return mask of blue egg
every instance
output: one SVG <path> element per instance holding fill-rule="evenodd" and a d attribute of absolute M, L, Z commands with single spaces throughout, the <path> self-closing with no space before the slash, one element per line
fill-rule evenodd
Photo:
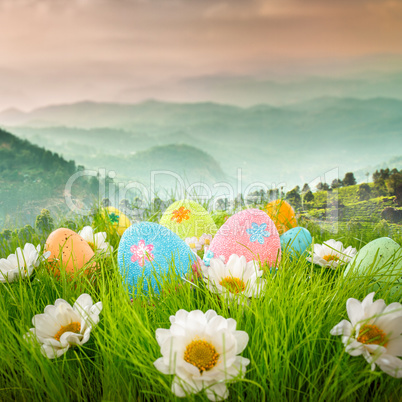
<path fill-rule="evenodd" d="M 160 286 L 162 282 L 162 278 L 174 269 L 177 275 L 181 277 L 191 270 L 191 265 L 196 261 L 196 257 L 187 244 L 177 235 L 170 230 L 158 224 L 150 222 L 142 222 L 131 226 L 123 233 L 118 250 L 118 265 L 124 282 L 128 287 L 131 294 L 133 290 L 137 293 L 137 286 L 140 282 L 144 293 L 148 293 L 150 287 L 159 294 L 158 281 Z"/>
<path fill-rule="evenodd" d="M 286 249 L 290 254 L 291 257 L 296 257 L 298 258 L 303 255 L 307 255 L 306 249 L 311 245 L 312 241 L 312 237 L 309 231 L 302 227 L 296 227 L 289 230 L 280 236 L 281 247 L 284 251 Z"/>

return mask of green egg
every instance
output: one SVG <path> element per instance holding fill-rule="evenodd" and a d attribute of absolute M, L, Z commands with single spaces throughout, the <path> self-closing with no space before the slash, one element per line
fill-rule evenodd
<path fill-rule="evenodd" d="M 375 291 L 390 283 L 394 283 L 390 293 L 393 295 L 402 293 L 402 247 L 393 240 L 387 237 L 382 237 L 370 242 L 361 249 L 350 262 L 344 271 L 344 275 L 351 279 L 360 280 L 365 276 L 371 276 L 373 284 L 368 291 Z"/>
<path fill-rule="evenodd" d="M 200 237 L 204 234 L 210 234 L 215 235 L 217 228 L 215 223 L 207 210 L 195 201 L 185 199 L 176 202 L 169 206 L 162 216 L 160 224 L 177 234 L 180 238 L 184 239 L 188 237 Z"/>

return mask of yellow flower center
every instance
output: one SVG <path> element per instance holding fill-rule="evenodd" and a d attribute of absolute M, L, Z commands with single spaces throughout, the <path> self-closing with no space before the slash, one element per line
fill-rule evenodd
<path fill-rule="evenodd" d="M 386 347 L 388 343 L 388 340 L 386 334 L 379 328 L 375 325 L 365 325 L 361 327 L 357 341 L 364 344 L 373 344 L 380 345 Z"/>
<path fill-rule="evenodd" d="M 220 285 L 225 288 L 229 290 L 229 292 L 237 294 L 237 293 L 242 292 L 246 289 L 246 284 L 240 278 L 226 277 L 220 281 Z"/>
<path fill-rule="evenodd" d="M 187 346 L 184 355 L 184 360 L 189 363 L 197 367 L 201 374 L 205 371 L 211 370 L 218 363 L 219 355 L 216 350 L 214 346 L 210 343 L 203 340 L 194 340 Z"/>
<path fill-rule="evenodd" d="M 322 257 L 322 258 L 328 262 L 333 261 L 337 261 L 340 259 L 336 256 L 331 254 L 329 254 Z"/>
<path fill-rule="evenodd" d="M 191 243 L 189 244 L 190 248 L 194 249 L 196 247 L 195 243 Z"/>
<path fill-rule="evenodd" d="M 207 238 L 205 240 L 205 245 L 210 245 L 210 240 L 211 239 Z"/>
<path fill-rule="evenodd" d="M 61 326 L 60 330 L 54 335 L 54 338 L 58 341 L 60 341 L 61 336 L 66 332 L 80 333 L 81 329 L 81 324 L 78 322 L 73 322 L 65 326 Z"/>
<path fill-rule="evenodd" d="M 87 242 L 88 244 L 95 253 L 96 249 L 94 242 L 88 242 L 90 241 Z"/>

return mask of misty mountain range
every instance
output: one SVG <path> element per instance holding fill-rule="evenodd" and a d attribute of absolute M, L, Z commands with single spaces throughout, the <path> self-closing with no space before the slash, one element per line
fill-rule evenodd
<path fill-rule="evenodd" d="M 147 99 L 156 99 L 168 102 L 202 102 L 206 101 L 248 107 L 259 103 L 277 106 L 303 102 L 325 96 L 344 98 L 369 99 L 377 97 L 402 99 L 402 55 L 378 54 L 343 61 L 318 63 L 306 65 L 298 64 L 296 73 L 293 66 L 274 66 L 257 74 L 218 72 L 172 78 L 154 83 L 145 83 L 133 78 L 130 73 L 109 85 L 105 83 L 102 71 L 93 71 L 85 78 L 94 85 L 86 85 L 84 92 L 79 79 L 68 83 L 58 82 L 58 86 L 42 87 L 47 77 L 38 80 L 45 72 L 41 70 L 28 75 L 19 70 L 8 69 L 0 66 L 0 110 L 15 104 L 21 107 L 31 107 L 62 102 L 72 103 L 84 98 L 123 103 L 133 103 L 142 102 Z M 100 91 L 101 87 L 96 80 L 103 83 L 109 89 Z M 93 65 L 86 68 L 93 69 Z M 65 85 L 69 85 L 67 91 Z"/>
<path fill-rule="evenodd" d="M 361 99 L 325 97 L 280 107 L 275 107 L 263 104 L 247 108 L 213 103 L 201 103 L 185 104 L 150 101 L 134 104 L 83 102 L 39 108 L 27 113 L 14 109 L 9 109 L 0 113 L 0 125 L 19 136 L 60 154 L 92 169 L 103 168 L 116 171 L 118 180 L 141 180 L 149 186 L 149 169 L 170 169 L 192 181 L 202 179 L 210 183 L 222 180 L 235 183 L 239 167 L 242 171 L 243 187 L 253 182 L 263 182 L 269 187 L 282 183 L 288 189 L 295 185 L 309 182 L 335 168 L 339 168 L 341 179 L 347 171 L 358 171 L 357 181 L 366 180 L 365 172 L 394 158 L 395 163 L 400 164 L 402 144 L 402 101 L 388 98 Z"/>

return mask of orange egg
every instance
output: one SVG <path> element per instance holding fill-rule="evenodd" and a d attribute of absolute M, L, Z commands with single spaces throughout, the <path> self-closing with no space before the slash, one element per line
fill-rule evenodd
<path fill-rule="evenodd" d="M 57 269 L 61 267 L 64 268 L 67 273 L 73 273 L 82 269 L 91 259 L 94 255 L 94 252 L 87 242 L 79 235 L 70 229 L 64 228 L 59 228 L 50 234 L 45 245 L 45 250 L 51 252 L 48 261 L 53 263 Z M 90 268 L 95 267 L 95 263 L 91 263 Z"/>
<path fill-rule="evenodd" d="M 284 200 L 276 200 L 267 204 L 266 211 L 270 217 L 274 222 L 279 234 L 282 234 L 288 230 L 292 228 L 297 226 L 297 222 L 294 210 L 290 204 Z"/>

